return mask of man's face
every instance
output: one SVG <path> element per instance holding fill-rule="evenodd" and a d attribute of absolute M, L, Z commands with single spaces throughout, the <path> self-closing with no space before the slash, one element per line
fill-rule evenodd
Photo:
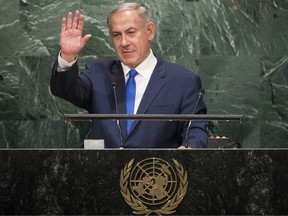
<path fill-rule="evenodd" d="M 155 28 L 154 24 L 150 23 L 144 26 L 142 21 L 135 10 L 128 10 L 115 13 L 111 18 L 110 22 L 111 24 L 111 33 L 116 53 L 120 61 L 126 65 L 132 68 L 136 68 L 140 64 L 147 58 L 150 52 L 150 43 L 154 36 Z"/>

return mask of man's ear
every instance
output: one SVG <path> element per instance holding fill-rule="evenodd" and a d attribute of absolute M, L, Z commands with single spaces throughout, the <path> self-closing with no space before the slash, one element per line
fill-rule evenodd
<path fill-rule="evenodd" d="M 155 33 L 155 24 L 153 22 L 149 22 L 147 26 L 148 37 L 149 41 L 152 41 L 154 37 Z"/>

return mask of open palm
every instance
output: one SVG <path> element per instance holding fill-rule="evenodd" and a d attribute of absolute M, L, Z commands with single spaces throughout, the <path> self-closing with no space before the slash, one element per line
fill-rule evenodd
<path fill-rule="evenodd" d="M 82 38 L 82 34 L 84 23 L 84 16 L 80 15 L 80 11 L 76 11 L 75 14 L 73 22 L 72 21 L 72 12 L 68 13 L 67 23 L 65 16 L 62 20 L 61 32 L 60 36 L 60 40 L 61 54 L 62 58 L 69 62 L 73 61 L 77 55 L 85 45 L 91 36 L 92 35 L 88 34 L 83 37 Z"/>

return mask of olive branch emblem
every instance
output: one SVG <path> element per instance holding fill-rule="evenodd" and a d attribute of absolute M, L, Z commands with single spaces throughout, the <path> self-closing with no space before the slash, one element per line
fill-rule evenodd
<path fill-rule="evenodd" d="M 177 191 L 161 208 L 157 209 L 150 209 L 146 206 L 132 194 L 130 192 L 128 188 L 129 178 L 133 167 L 134 159 L 131 159 L 124 167 L 121 171 L 120 178 L 120 191 L 126 203 L 134 210 L 133 213 L 139 215 L 147 215 L 147 216 L 153 213 L 158 214 L 156 215 L 168 214 L 172 214 L 176 212 L 175 208 L 176 209 L 183 199 L 187 191 L 188 183 L 188 178 L 187 171 L 185 171 L 183 167 L 179 162 L 174 159 L 173 160 L 174 164 L 176 168 L 179 179 L 179 187 Z"/>

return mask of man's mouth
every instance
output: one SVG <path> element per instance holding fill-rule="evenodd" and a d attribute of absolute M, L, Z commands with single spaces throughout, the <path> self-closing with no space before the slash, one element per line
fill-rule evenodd
<path fill-rule="evenodd" d="M 125 56 L 128 56 L 134 53 L 134 51 L 124 51 L 121 53 Z"/>

